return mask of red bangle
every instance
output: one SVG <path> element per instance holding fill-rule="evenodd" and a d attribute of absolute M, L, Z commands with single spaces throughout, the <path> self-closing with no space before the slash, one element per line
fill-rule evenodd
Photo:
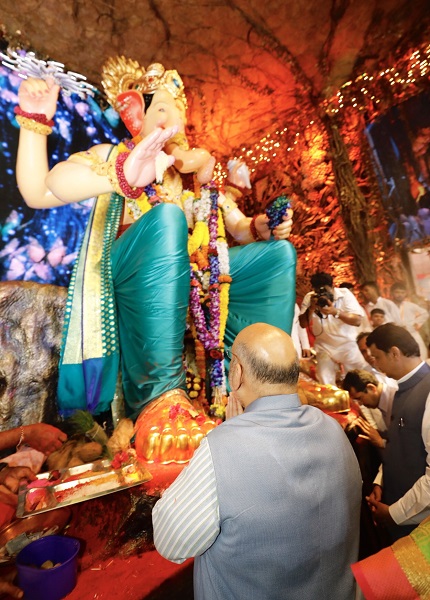
<path fill-rule="evenodd" d="M 54 127 L 54 120 L 48 120 L 45 114 L 39 113 L 29 113 L 23 110 L 17 105 L 14 109 L 14 114 L 30 119 L 34 121 L 50 127 Z"/>
<path fill-rule="evenodd" d="M 122 152 L 118 154 L 115 164 L 115 167 L 118 183 L 124 196 L 128 198 L 135 199 L 139 198 L 143 194 L 144 188 L 140 187 L 131 187 L 128 183 L 125 177 L 123 167 L 125 161 L 129 155 L 129 152 Z"/>
<path fill-rule="evenodd" d="M 251 235 L 255 241 L 259 241 L 263 239 L 259 234 L 256 228 L 255 222 L 259 215 L 260 214 L 256 214 L 251 220 L 250 225 L 250 231 Z"/>

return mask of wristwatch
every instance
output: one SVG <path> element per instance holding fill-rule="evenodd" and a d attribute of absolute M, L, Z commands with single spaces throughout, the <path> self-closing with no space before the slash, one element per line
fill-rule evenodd
<path fill-rule="evenodd" d="M 337 320 L 340 316 L 340 312 L 341 313 L 340 309 L 337 309 L 336 314 L 335 312 L 334 316 Z"/>
<path fill-rule="evenodd" d="M 7 467 L 9 467 L 9 464 L 6 462 L 0 462 L 0 471 Z"/>

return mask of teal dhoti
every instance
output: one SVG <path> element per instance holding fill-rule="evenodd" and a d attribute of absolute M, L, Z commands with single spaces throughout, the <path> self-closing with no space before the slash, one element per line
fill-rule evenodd
<path fill-rule="evenodd" d="M 113 244 L 111 255 L 112 259 L 112 271 L 117 308 L 121 354 L 122 381 L 127 412 L 131 417 L 137 417 L 145 405 L 165 392 L 175 388 L 186 388 L 183 361 L 183 347 L 190 288 L 190 264 L 187 250 L 188 232 L 184 213 L 174 204 L 160 204 L 141 217 Z"/>

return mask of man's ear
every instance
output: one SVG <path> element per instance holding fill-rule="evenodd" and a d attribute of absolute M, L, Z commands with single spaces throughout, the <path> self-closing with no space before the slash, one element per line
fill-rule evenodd
<path fill-rule="evenodd" d="M 230 368 L 229 380 L 230 386 L 233 392 L 238 390 L 242 384 L 242 365 L 236 360 L 233 365 L 233 369 Z"/>
<path fill-rule="evenodd" d="M 393 357 L 394 358 L 397 360 L 401 359 L 403 355 L 399 348 L 395 346 L 392 346 L 389 351 Z"/>
<path fill-rule="evenodd" d="M 138 136 L 142 129 L 145 110 L 144 100 L 141 93 L 135 90 L 130 90 L 120 93 L 117 97 L 117 103 L 119 106 L 119 114 L 126 127 L 133 137 Z"/>
<path fill-rule="evenodd" d="M 372 392 L 373 393 L 377 390 L 377 386 L 371 383 L 367 383 L 369 384 L 366 384 L 366 391 Z"/>

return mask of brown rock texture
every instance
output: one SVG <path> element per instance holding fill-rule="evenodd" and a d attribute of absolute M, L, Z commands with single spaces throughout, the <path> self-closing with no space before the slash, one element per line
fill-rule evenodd
<path fill-rule="evenodd" d="M 64 308 L 68 289 L 62 287 L 31 282 L 0 282 L 0 431 L 36 422 L 55 422 L 57 417 L 56 404 L 56 390 Z"/>
<path fill-rule="evenodd" d="M 81 73 L 100 88 L 101 67 L 108 57 L 122 54 L 136 60 L 145 68 L 152 62 L 161 62 L 168 68 L 176 68 L 183 78 L 190 102 L 190 120 L 196 143 L 218 154 L 218 158 L 230 155 L 242 145 L 255 143 L 267 132 L 288 124 L 291 112 L 312 112 L 326 96 L 331 96 L 345 82 L 383 61 L 388 62 L 403 48 L 425 41 L 430 25 L 430 13 L 427 0 L 270 0 L 208 0 L 201 2 L 194 0 L 92 0 L 20 0 L 1 0 L 0 23 L 4 30 L 4 38 L 33 49 L 41 57 L 63 62 L 67 69 Z"/>

